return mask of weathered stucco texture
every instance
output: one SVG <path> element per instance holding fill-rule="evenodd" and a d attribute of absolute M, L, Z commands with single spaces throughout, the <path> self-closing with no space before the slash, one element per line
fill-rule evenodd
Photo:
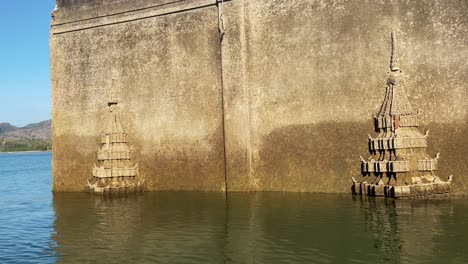
<path fill-rule="evenodd" d="M 372 130 L 372 115 L 377 112 L 384 95 L 390 55 L 390 32 L 395 30 L 397 38 L 397 53 L 407 95 L 414 108 L 421 110 L 422 128 L 431 130 L 428 146 L 430 154 L 441 152 L 438 175 L 442 178 L 454 175 L 453 187 L 458 195 L 468 193 L 468 71 L 468 2 L 462 0 L 440 1 L 400 1 L 382 0 L 352 1 L 274 0 L 252 1 L 239 0 L 225 1 L 222 9 L 225 34 L 220 44 L 218 31 L 218 7 L 215 0 L 159 1 L 62 0 L 54 14 L 51 32 L 51 56 L 53 89 L 54 191 L 81 191 L 90 177 L 105 117 L 105 103 L 112 86 L 119 98 L 123 124 L 126 128 L 148 190 L 189 190 L 224 191 L 258 191 L 350 192 L 351 176 L 360 175 L 359 155 L 367 156 L 367 133 Z"/>
<path fill-rule="evenodd" d="M 134 147 L 134 160 L 139 163 L 140 174 L 144 176 L 148 189 L 210 190 L 219 191 L 225 188 L 222 128 L 221 94 L 217 24 L 217 11 L 214 6 L 189 12 L 145 19 L 53 35 L 51 39 L 53 87 L 54 191 L 79 191 L 84 189 L 83 183 L 90 178 L 90 169 L 96 158 L 99 136 L 107 123 L 106 102 L 109 98 L 112 86 L 118 99 L 122 123 L 129 135 L 129 143 Z"/>

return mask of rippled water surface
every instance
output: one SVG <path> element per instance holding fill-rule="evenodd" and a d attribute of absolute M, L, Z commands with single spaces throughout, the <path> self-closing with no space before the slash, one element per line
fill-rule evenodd
<path fill-rule="evenodd" d="M 468 263 L 468 200 L 460 199 L 432 201 L 408 200 L 362 199 L 346 195 L 341 196 L 314 194 L 276 193 L 234 193 L 226 197 L 220 193 L 186 192 L 164 192 L 110 199 L 83 194 L 51 194 L 51 153 L 35 153 L 31 154 L 0 154 L 0 263 L 223 263 Z"/>

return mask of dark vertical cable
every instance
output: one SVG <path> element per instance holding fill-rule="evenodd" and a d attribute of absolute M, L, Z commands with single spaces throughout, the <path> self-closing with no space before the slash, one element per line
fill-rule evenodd
<path fill-rule="evenodd" d="M 224 79 L 223 72 L 224 74 L 223 59 L 223 40 L 225 32 L 224 32 L 223 9 L 223 0 L 217 2 L 218 8 L 218 25 L 219 39 L 220 55 L 221 87 L 221 98 L 222 120 L 223 144 L 224 168 L 225 189 L 226 197 L 227 200 L 228 189 L 227 170 L 227 162 L 226 139 L 225 115 L 224 94 Z"/>

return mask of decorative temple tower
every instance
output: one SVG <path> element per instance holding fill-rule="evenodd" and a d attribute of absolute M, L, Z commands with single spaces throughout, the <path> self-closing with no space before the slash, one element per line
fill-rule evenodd
<path fill-rule="evenodd" d="M 366 160 L 361 157 L 361 169 L 363 177 L 359 183 L 353 178 L 352 190 L 354 194 L 360 194 L 372 196 L 384 196 L 396 198 L 407 197 L 444 196 L 451 192 L 451 185 L 452 175 L 446 183 L 435 175 L 439 154 L 432 158 L 426 153 L 428 130 L 424 135 L 418 130 L 419 124 L 419 113 L 413 109 L 404 91 L 400 76 L 402 72 L 398 66 L 395 51 L 395 36 L 392 31 L 391 38 L 391 49 L 390 70 L 384 99 L 379 112 L 374 117 L 375 131 L 377 135 L 373 137 L 369 135 L 369 145 L 370 157 Z"/>
<path fill-rule="evenodd" d="M 93 173 L 93 178 L 88 183 L 89 190 L 94 193 L 103 193 L 138 192 L 143 191 L 144 180 L 139 181 L 139 175 L 138 164 L 133 165 L 131 161 L 132 148 L 128 146 L 127 134 L 122 128 L 119 119 L 117 108 L 118 101 L 112 98 L 108 103 L 108 110 L 110 117 L 109 123 L 104 134 L 101 138 L 101 148 L 98 150 L 97 157 L 99 165 L 94 164 Z"/>

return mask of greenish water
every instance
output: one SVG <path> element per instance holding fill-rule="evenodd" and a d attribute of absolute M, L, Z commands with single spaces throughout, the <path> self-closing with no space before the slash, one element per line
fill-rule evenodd
<path fill-rule="evenodd" d="M 468 200 L 460 199 L 431 201 L 411 200 L 362 199 L 348 195 L 339 196 L 333 195 L 289 193 L 234 193 L 227 196 L 220 193 L 186 192 L 163 192 L 110 199 L 83 194 L 51 194 L 51 153 L 32 154 L 0 154 L 0 176 L 2 180 L 0 187 L 0 263 L 220 263 L 468 263 Z"/>

